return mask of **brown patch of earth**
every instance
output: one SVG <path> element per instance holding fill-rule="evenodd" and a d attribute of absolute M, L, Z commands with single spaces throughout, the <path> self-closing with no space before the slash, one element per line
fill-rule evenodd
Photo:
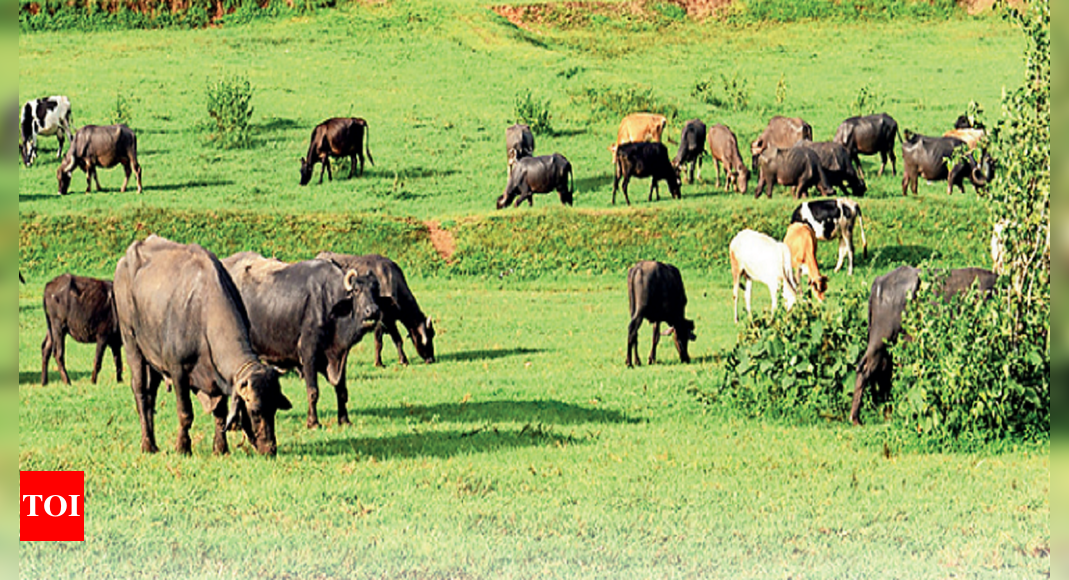
<path fill-rule="evenodd" d="M 439 222 L 435 221 L 425 221 L 424 224 L 428 229 L 430 240 L 434 248 L 441 258 L 449 264 L 453 264 L 454 260 L 452 259 L 456 249 L 455 241 L 451 232 L 440 228 Z"/>

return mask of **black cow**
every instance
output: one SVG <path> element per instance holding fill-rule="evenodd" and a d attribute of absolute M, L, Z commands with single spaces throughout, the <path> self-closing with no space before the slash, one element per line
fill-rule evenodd
<path fill-rule="evenodd" d="M 344 271 L 336 264 L 321 259 L 289 264 L 250 252 L 243 252 L 221 260 L 240 292 L 249 314 L 251 344 L 262 360 L 283 369 L 298 369 L 305 381 L 309 403 L 307 421 L 307 428 L 319 427 L 317 405 L 319 394 L 317 375 L 321 372 L 334 387 L 337 395 L 339 424 L 348 424 L 346 374 L 348 352 L 379 319 L 379 309 L 376 303 L 378 284 L 374 276 L 361 276 L 352 270 Z"/>
<path fill-rule="evenodd" d="M 41 135 L 47 136 L 56 135 L 58 142 L 56 158 L 62 158 L 64 142 L 72 139 L 71 128 L 71 105 L 69 99 L 65 96 L 53 96 L 45 98 L 37 99 L 26 102 L 21 109 L 19 116 L 20 133 L 19 137 L 21 158 L 25 166 L 30 168 L 37 155 L 37 137 Z"/>
<path fill-rule="evenodd" d="M 300 185 L 308 185 L 312 177 L 315 163 L 322 163 L 319 184 L 323 183 L 323 175 L 325 171 L 332 182 L 333 177 L 329 157 L 350 157 L 350 179 L 356 174 L 357 163 L 359 159 L 359 171 L 362 176 L 364 169 L 364 150 L 372 166 L 374 163 L 369 146 L 369 132 L 366 120 L 359 118 L 331 118 L 317 125 L 312 132 L 309 148 L 305 157 L 301 159 L 300 176 Z M 365 136 L 368 144 L 365 148 Z"/>
<path fill-rule="evenodd" d="M 86 193 L 90 193 L 92 184 L 95 180 L 98 191 L 102 191 L 96 171 L 96 167 L 110 168 L 121 164 L 126 175 L 119 192 L 125 192 L 131 173 L 136 172 L 138 194 L 142 193 L 142 172 L 137 157 L 137 141 L 135 133 L 125 125 L 119 124 L 108 126 L 85 125 L 75 133 L 70 148 L 57 170 L 58 191 L 59 195 L 65 195 L 68 191 L 74 169 L 79 168 L 87 173 L 87 186 Z"/>
<path fill-rule="evenodd" d="M 619 180 L 623 179 L 622 188 L 626 203 L 630 205 L 627 188 L 631 177 L 652 178 L 648 201 L 652 201 L 655 190 L 659 201 L 658 181 L 667 181 L 671 196 L 675 199 L 681 199 L 679 177 L 668 155 L 667 147 L 660 142 L 638 142 L 622 144 L 617 147 L 612 203 L 615 204 L 616 194 L 621 185 Z"/>
<path fill-rule="evenodd" d="M 755 198 L 760 198 L 763 189 L 767 189 L 767 197 L 771 198 L 775 184 L 794 187 L 793 195 L 796 199 L 805 196 L 811 187 L 816 186 L 822 195 L 829 196 L 833 194 L 823 170 L 819 157 L 813 149 L 801 144 L 785 149 L 769 146 L 758 156 L 759 178 L 756 188 Z"/>
<path fill-rule="evenodd" d="M 872 285 L 869 301 L 869 324 L 867 349 L 857 364 L 857 375 L 850 416 L 853 424 L 860 425 L 859 411 L 863 389 L 871 382 L 876 382 L 880 398 L 886 398 L 890 394 L 893 371 L 893 358 L 887 347 L 894 344 L 902 331 L 901 318 L 908 301 L 912 299 L 919 288 L 921 271 L 911 266 L 902 266 L 884 275 L 876 278 Z M 979 291 L 990 292 L 997 280 L 997 275 L 992 272 L 978 268 L 952 269 L 943 281 L 940 291 L 946 300 L 955 295 L 969 290 L 975 282 Z"/>
<path fill-rule="evenodd" d="M 864 196 L 868 188 L 860 177 L 851 159 L 846 147 L 836 142 L 818 142 L 806 141 L 796 145 L 808 147 L 816 152 L 829 187 L 839 187 L 845 195 Z"/>
<path fill-rule="evenodd" d="M 627 276 L 630 319 L 628 330 L 626 365 L 639 364 L 638 344 L 638 331 L 644 318 L 653 324 L 652 343 L 648 364 L 654 364 L 656 360 L 656 350 L 660 334 L 660 323 L 664 322 L 672 328 L 676 347 L 682 362 L 689 363 L 688 342 L 695 340 L 693 321 L 685 318 L 686 296 L 681 274 L 675 266 L 653 261 L 640 261 L 630 268 Z"/>
<path fill-rule="evenodd" d="M 276 454 L 275 417 L 277 410 L 292 408 L 281 390 L 277 371 L 258 360 L 249 338 L 249 323 L 241 297 L 230 276 L 212 253 L 195 244 L 181 245 L 153 235 L 145 240 L 131 244 L 117 263 L 113 288 L 116 311 L 131 374 L 131 384 L 141 424 L 141 451 L 151 453 L 158 451 L 155 439 L 155 401 L 160 383 L 165 375 L 176 391 L 179 431 L 176 447 L 181 454 L 191 453 L 189 430 L 193 421 L 191 391 L 195 391 L 215 417 L 214 452 L 227 453 L 226 430 L 239 419 L 245 434 L 262 455 Z"/>
<path fill-rule="evenodd" d="M 971 154 L 948 170 L 947 163 L 957 149 L 965 145 L 965 141 L 952 137 L 930 137 L 912 133 L 902 144 L 902 152 L 904 164 L 904 173 L 902 183 L 902 194 L 907 195 L 907 187 L 916 196 L 919 176 L 929 181 L 947 180 L 947 194 L 951 194 L 955 185 L 964 194 L 964 181 L 967 177 L 977 190 L 985 186 L 993 177 L 993 163 L 989 155 L 984 154 L 979 164 Z"/>
<path fill-rule="evenodd" d="M 817 239 L 829 241 L 839 238 L 839 256 L 835 271 L 840 270 L 846 257 L 850 258 L 848 272 L 852 276 L 854 259 L 853 230 L 856 221 L 860 228 L 864 254 L 867 259 L 867 245 L 859 203 L 852 200 L 840 198 L 802 202 L 792 214 L 791 223 L 806 223 L 812 228 Z"/>
<path fill-rule="evenodd" d="M 527 124 L 515 124 L 506 128 L 506 146 L 508 174 L 511 175 L 512 169 L 517 160 L 532 156 L 535 148 L 535 143 L 533 134 Z"/>
<path fill-rule="evenodd" d="M 121 355 L 122 339 L 114 309 L 112 281 L 62 274 L 49 282 L 44 286 L 43 307 L 46 319 L 46 335 L 42 344 L 42 365 L 41 386 L 48 385 L 48 358 L 54 354 L 62 380 L 66 385 L 70 383 L 65 364 L 65 339 L 68 334 L 76 341 L 82 343 L 96 343 L 96 349 L 90 382 L 96 384 L 105 349 L 111 348 L 116 369 L 116 382 L 122 382 L 122 368 Z"/>
<path fill-rule="evenodd" d="M 496 209 L 502 209 L 514 201 L 514 206 L 518 207 L 525 200 L 533 207 L 533 194 L 557 191 L 562 204 L 571 206 L 573 202 L 574 188 L 571 182 L 572 174 L 572 165 L 562 154 L 555 153 L 552 155 L 520 158 L 514 165 L 504 192 L 497 200 Z"/>
<path fill-rule="evenodd" d="M 697 168 L 698 179 L 701 180 L 701 172 L 702 158 L 705 152 L 705 147 L 707 131 L 706 125 L 697 118 L 686 122 L 683 127 L 678 151 L 672 162 L 677 171 L 677 175 L 682 176 L 683 165 L 689 165 L 687 182 L 693 183 L 695 176 L 695 164 Z"/>
<path fill-rule="evenodd" d="M 882 177 L 888 158 L 891 162 L 893 174 L 896 174 L 896 159 L 894 150 L 895 140 L 899 133 L 897 122 L 890 115 L 882 114 L 848 118 L 841 123 L 836 132 L 833 141 L 846 147 L 859 174 L 863 175 L 862 167 L 859 158 L 859 154 L 873 155 L 879 153 L 881 158 L 881 166 L 877 175 Z"/>
<path fill-rule="evenodd" d="M 383 256 L 374 254 L 359 256 L 321 252 L 315 258 L 332 261 L 345 270 L 353 269 L 360 275 L 373 275 L 378 281 L 379 292 L 377 303 L 382 314 L 381 319 L 375 330 L 375 366 L 383 367 L 381 356 L 383 332 L 388 333 L 394 342 L 397 349 L 400 364 L 405 365 L 409 362 L 403 350 L 403 342 L 397 328 L 397 321 L 401 322 L 407 330 L 418 355 L 427 363 L 434 363 L 434 341 L 435 331 L 431 319 L 423 313 L 409 288 L 402 270 L 395 262 Z"/>

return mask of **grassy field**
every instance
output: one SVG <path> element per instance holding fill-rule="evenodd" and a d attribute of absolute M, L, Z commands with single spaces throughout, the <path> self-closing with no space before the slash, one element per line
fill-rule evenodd
<path fill-rule="evenodd" d="M 684 187 L 682 202 L 645 203 L 645 181 L 633 184 L 635 208 L 611 208 L 610 144 L 618 119 L 583 99 L 584 91 L 639 87 L 689 117 L 731 125 L 745 144 L 775 112 L 806 117 L 820 139 L 829 139 L 863 86 L 906 128 L 941 133 L 972 99 L 995 112 L 1002 87 L 1019 84 L 1022 40 L 998 19 L 852 24 L 816 23 L 735 28 L 713 24 L 600 21 L 590 27 L 517 29 L 475 2 L 354 4 L 308 17 L 211 30 L 22 35 L 19 39 L 19 99 L 61 93 L 72 97 L 76 125 L 109 122 L 118 93 L 128 98 L 145 170 L 145 194 L 117 194 L 120 170 L 101 173 L 107 192 L 82 195 L 78 173 L 69 196 L 56 197 L 54 140 L 31 169 L 19 168 L 20 266 L 29 283 L 19 289 L 19 469 L 86 471 L 86 543 L 20 543 L 21 578 L 820 578 L 1045 577 L 1050 572 L 1049 444 L 973 454 L 916 454 L 896 448 L 875 414 L 862 429 L 834 421 L 798 425 L 715 413 L 693 394 L 721 376 L 720 354 L 735 343 L 726 243 L 743 226 L 782 235 L 794 203 L 784 192 L 761 202 L 716 190 L 709 182 Z M 117 385 L 107 360 L 98 385 L 88 383 L 92 346 L 67 343 L 72 385 L 40 387 L 41 285 L 64 270 L 109 278 L 125 245 L 152 230 L 224 254 L 248 248 L 294 261 L 324 249 L 395 256 L 438 331 L 438 363 L 401 368 L 387 344 L 384 369 L 373 368 L 370 337 L 355 347 L 348 369 L 352 426 L 304 429 L 305 389 L 294 375 L 282 380 L 294 409 L 278 416 L 278 458 L 264 461 L 232 434 L 230 457 L 211 457 L 211 424 L 198 407 L 192 458 L 174 454 L 174 401 L 161 395 L 158 456 L 139 454 L 138 423 L 127 383 Z M 863 202 L 870 257 L 859 261 L 854 277 L 832 273 L 829 308 L 842 293 L 903 262 L 987 266 L 988 212 L 972 192 L 947 198 L 943 184 L 922 185 L 919 197 L 901 198 L 899 178 L 871 175 L 870 194 Z M 699 337 L 685 366 L 663 340 L 659 366 L 625 370 L 625 268 L 638 258 L 663 259 L 681 265 Z M 503 127 L 511 123 L 518 91 L 550 100 L 555 135 L 537 135 L 538 153 L 562 152 L 574 162 L 579 191 L 574 211 L 540 195 L 533 210 L 494 212 L 492 204 L 504 185 Z M 311 128 L 325 117 L 350 114 L 368 118 L 376 165 L 360 178 L 300 188 L 297 171 Z M 204 84 L 232 72 L 247 74 L 256 88 L 253 148 L 222 152 L 204 145 Z M 737 73 L 749 81 L 752 105 L 742 112 L 712 108 L 692 95 L 695 83 Z M 455 246 L 448 262 L 432 247 L 427 221 L 449 232 Z M 334 395 L 327 385 L 319 404 L 321 417 L 334 417 Z M 825 243 L 818 257 L 830 271 L 836 248 Z M 774 87 L 786 78 L 786 100 L 777 106 Z M 754 306 L 767 309 L 768 295 L 758 287 Z M 641 329 L 640 352 L 649 349 L 649 325 Z"/>

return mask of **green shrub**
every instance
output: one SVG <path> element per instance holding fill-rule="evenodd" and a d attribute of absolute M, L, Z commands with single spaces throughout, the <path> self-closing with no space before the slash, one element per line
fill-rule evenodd
<path fill-rule="evenodd" d="M 909 18 L 921 20 L 939 20 L 963 15 L 965 11 L 953 0 L 855 0 L 851 2 L 841 2 L 834 0 L 747 0 L 744 9 L 730 12 L 727 18 L 731 23 L 746 24 L 765 22 L 792 22 L 818 20 L 872 20 L 883 21 L 901 18 Z"/>
<path fill-rule="evenodd" d="M 129 125 L 132 120 L 132 110 L 131 102 L 120 89 L 116 94 L 113 110 L 111 114 L 111 122 L 114 124 L 124 124 Z"/>
<path fill-rule="evenodd" d="M 852 116 L 860 116 L 876 114 L 881 112 L 885 101 L 882 95 L 867 85 L 863 85 L 859 89 L 853 101 L 848 104 L 848 114 Z"/>
<path fill-rule="evenodd" d="M 742 111 L 748 109 L 750 102 L 750 94 L 749 83 L 745 78 L 741 78 L 737 70 L 731 77 L 721 74 L 720 79 L 720 93 L 716 92 L 713 81 L 701 81 L 697 83 L 692 91 L 692 95 L 705 103 L 718 108 L 728 108 L 735 111 Z"/>
<path fill-rule="evenodd" d="M 535 134 L 552 134 L 553 130 L 551 120 L 552 116 L 549 109 L 550 100 L 543 101 L 534 97 L 530 91 L 518 93 L 515 102 L 514 113 L 518 122 L 528 125 Z"/>
<path fill-rule="evenodd" d="M 207 109 L 210 119 L 209 125 L 210 129 L 209 140 L 224 148 L 243 148 L 250 146 L 249 122 L 254 111 L 251 102 L 253 95 L 253 89 L 247 77 L 238 75 L 208 84 L 206 92 Z"/>
<path fill-rule="evenodd" d="M 681 116 L 678 108 L 655 95 L 652 89 L 634 86 L 624 87 L 587 87 L 571 94 L 573 101 L 584 102 L 589 105 L 594 116 L 598 118 L 621 118 L 629 114 L 637 112 L 648 112 L 664 115 L 671 124 Z"/>

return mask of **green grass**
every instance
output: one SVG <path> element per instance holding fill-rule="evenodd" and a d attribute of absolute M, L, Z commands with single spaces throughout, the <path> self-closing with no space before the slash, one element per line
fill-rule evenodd
<path fill-rule="evenodd" d="M 476 2 L 341 5 L 334 13 L 217 29 L 20 35 L 19 99 L 59 93 L 71 96 L 76 124 L 108 122 L 121 91 L 139 137 L 146 192 L 118 194 L 119 170 L 101 172 L 108 193 L 81 194 L 55 195 L 54 141 L 46 137 L 37 165 L 19 169 L 20 266 L 29 283 L 19 289 L 19 470 L 86 470 L 86 543 L 20 543 L 20 576 L 29 578 L 144 577 L 334 578 L 1035 577 L 1050 572 L 1049 444 L 965 454 L 920 454 L 899 450 L 875 414 L 860 430 L 835 422 L 800 425 L 722 415 L 687 390 L 708 388 L 722 372 L 719 355 L 735 343 L 725 246 L 743 226 L 781 236 L 795 203 L 781 187 L 773 201 L 725 194 L 707 182 L 684 187 L 682 202 L 645 203 L 646 181 L 633 183 L 634 208 L 612 207 L 609 154 L 618 120 L 581 95 L 589 88 L 652 96 L 681 115 L 731 125 L 745 148 L 773 113 L 801 114 L 821 139 L 829 139 L 863 85 L 876 92 L 903 128 L 942 133 L 971 99 L 994 111 L 1002 88 L 1019 83 L 1021 38 L 996 19 L 752 26 L 600 20 L 578 28 L 517 29 Z M 348 369 L 352 426 L 305 430 L 302 381 L 288 374 L 282 386 L 296 408 L 278 416 L 279 457 L 266 461 L 231 434 L 231 457 L 211 457 L 211 424 L 197 407 L 192 458 L 174 454 L 174 400 L 164 393 L 157 424 L 162 453 L 143 456 L 131 394 L 106 360 L 97 386 L 87 382 L 93 347 L 67 342 L 72 385 L 38 386 L 44 325 L 39 288 L 62 270 L 109 278 L 125 245 L 152 230 L 224 254 L 248 248 L 294 261 L 324 250 L 385 253 L 400 262 L 423 309 L 436 319 L 438 363 L 400 368 L 389 344 L 384 369 L 373 369 L 370 336 L 355 347 Z M 855 277 L 832 273 L 829 302 L 898 264 L 989 265 L 987 212 L 972 192 L 947 198 L 943 184 L 921 185 L 921 196 L 901 198 L 899 178 L 877 178 L 869 159 L 871 194 L 862 201 L 870 259 L 859 258 Z M 637 258 L 661 258 L 682 267 L 698 336 L 691 365 L 680 365 L 669 340 L 661 342 L 659 366 L 625 370 L 626 268 Z M 491 206 L 504 185 L 503 134 L 520 88 L 549 101 L 555 135 L 536 135 L 538 153 L 562 152 L 573 162 L 580 191 L 573 211 L 542 195 L 533 210 L 495 212 Z M 330 115 L 367 117 L 376 165 L 362 177 L 300 188 L 297 169 L 313 125 Z M 245 73 L 254 85 L 253 147 L 219 152 L 203 141 L 204 91 L 209 80 Z M 749 79 L 751 106 L 742 111 L 716 110 L 692 95 L 695 84 L 725 72 Z M 447 264 L 430 245 L 427 220 L 438 221 L 456 240 L 456 252 Z M 320 413 L 333 418 L 335 397 L 323 380 Z M 823 243 L 819 260 L 830 271 L 837 249 Z M 775 85 L 786 76 L 785 104 L 775 107 Z M 768 308 L 767 292 L 757 287 L 754 307 Z M 640 352 L 649 350 L 649 325 L 640 330 Z"/>

